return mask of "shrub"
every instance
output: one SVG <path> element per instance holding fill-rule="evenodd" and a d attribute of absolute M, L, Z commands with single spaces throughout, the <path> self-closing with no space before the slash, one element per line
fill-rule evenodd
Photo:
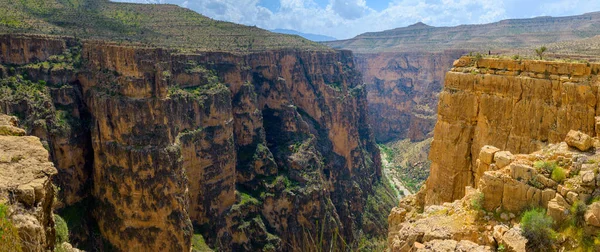
<path fill-rule="evenodd" d="M 60 216 L 56 214 L 54 214 L 55 222 L 56 238 L 55 242 L 58 246 L 59 245 L 65 242 L 69 242 L 69 233 L 67 224 L 64 219 Z"/>
<path fill-rule="evenodd" d="M 473 197 L 471 200 L 471 207 L 476 210 L 483 210 L 484 194 L 480 192 L 473 196 Z"/>
<path fill-rule="evenodd" d="M 565 179 L 566 179 L 566 173 L 564 169 L 560 167 L 554 168 L 551 174 L 551 178 L 557 182 L 560 183 Z"/>
<path fill-rule="evenodd" d="M 583 227 L 585 223 L 585 216 L 584 216 L 587 210 L 587 205 L 582 201 L 577 201 L 571 206 L 569 220 L 569 224 L 570 224 L 577 227 Z"/>
<path fill-rule="evenodd" d="M 17 229 L 8 218 L 8 207 L 5 205 L 0 203 L 0 252 L 16 251 L 18 252 L 22 251 L 20 240 Z"/>
<path fill-rule="evenodd" d="M 534 161 L 534 166 L 538 171 L 539 172 L 545 172 L 549 174 L 551 174 L 554 170 L 554 169 L 558 167 L 557 163 L 552 161 L 536 161 L 535 163 Z"/>
<path fill-rule="evenodd" d="M 525 212 L 521 220 L 522 235 L 528 240 L 527 245 L 527 251 L 546 251 L 551 250 L 553 242 L 556 238 L 556 234 L 551 227 L 553 223 L 552 218 L 546 215 L 545 209 L 533 209 Z"/>

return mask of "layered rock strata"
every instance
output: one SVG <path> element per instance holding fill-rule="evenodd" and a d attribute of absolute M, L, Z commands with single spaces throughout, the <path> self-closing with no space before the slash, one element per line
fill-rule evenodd
<path fill-rule="evenodd" d="M 595 117 L 598 113 L 598 76 L 600 65 L 595 64 L 485 58 L 479 59 L 467 57 L 462 57 L 454 63 L 454 68 L 447 73 L 444 88 L 440 95 L 440 101 L 438 107 L 438 119 L 434 131 L 434 136 L 429 157 L 432 161 L 431 172 L 422 195 L 426 205 L 436 204 L 462 198 L 465 186 L 475 186 L 480 175 L 476 161 L 480 158 L 479 151 L 484 145 L 491 145 L 513 153 L 528 153 L 547 143 L 555 143 L 563 140 L 570 130 L 579 130 L 590 135 L 594 135 L 597 127 Z"/>
<path fill-rule="evenodd" d="M 44 63 L 55 59 L 40 52 L 27 56 L 22 52 L 31 51 L 44 43 L 44 37 L 22 37 L 4 36 L 1 42 L 4 49 L 2 77 L 10 82 L 47 84 L 39 91 L 47 100 L 43 114 L 35 99 L 23 101 L 25 109 L 10 105 L 21 102 L 18 96 L 3 103 L 7 113 L 20 112 L 27 119 L 28 133 L 45 136 L 59 171 L 70 175 L 58 180 L 59 186 L 67 188 L 63 203 L 68 205 L 90 196 L 94 203 L 94 215 L 103 237 L 120 250 L 189 250 L 194 226 L 196 231 L 205 236 L 208 243 L 226 250 L 282 249 L 307 246 L 317 233 L 329 242 L 342 237 L 348 243 L 359 237 L 363 226 L 380 223 L 381 216 L 364 214 L 367 199 L 382 176 L 379 153 L 368 125 L 366 93 L 349 52 L 283 50 L 239 55 L 226 53 L 181 54 L 171 49 L 126 46 L 96 41 L 78 41 L 68 38 L 48 38 L 58 47 L 44 52 L 77 55 L 61 71 L 54 65 L 47 69 Z M 69 112 L 68 127 L 60 128 L 60 111 Z M 34 126 L 43 122 L 47 127 L 38 130 Z M 55 136 L 60 136 L 70 141 L 57 141 Z M 41 122 L 38 114 L 46 115 Z M 383 226 L 370 230 L 385 230 Z"/>

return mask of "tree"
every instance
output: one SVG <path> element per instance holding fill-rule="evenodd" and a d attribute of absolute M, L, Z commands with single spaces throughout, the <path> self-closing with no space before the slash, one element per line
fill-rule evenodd
<path fill-rule="evenodd" d="M 541 61 L 543 59 L 543 55 L 546 50 L 547 52 L 547 48 L 544 46 L 541 47 L 537 49 L 535 49 L 535 51 Z"/>

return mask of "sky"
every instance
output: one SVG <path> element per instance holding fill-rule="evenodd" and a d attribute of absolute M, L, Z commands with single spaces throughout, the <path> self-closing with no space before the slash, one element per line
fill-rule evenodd
<path fill-rule="evenodd" d="M 562 16 L 577 15 L 589 12 L 600 11 L 600 0 L 441 0 L 116 0 L 121 2 L 156 3 L 167 3 L 176 4 L 193 10 L 214 19 L 233 22 L 248 25 L 254 25 L 266 29 L 289 29 L 307 33 L 326 35 L 341 39 L 348 39 L 362 33 L 386 30 L 410 25 L 419 22 L 434 26 L 454 26 L 464 24 L 477 24 L 488 23 L 511 18 L 530 18 L 540 16 Z"/>

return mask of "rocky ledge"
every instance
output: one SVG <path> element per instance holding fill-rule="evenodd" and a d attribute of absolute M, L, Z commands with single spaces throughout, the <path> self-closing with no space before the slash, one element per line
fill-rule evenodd
<path fill-rule="evenodd" d="M 497 251 L 501 249 L 508 251 L 529 251 L 536 243 L 527 239 L 522 227 L 527 212 L 536 209 L 550 217 L 552 233 L 556 235 L 550 248 L 559 251 L 570 251 L 578 247 L 593 247 L 600 229 L 600 202 L 596 202 L 600 195 L 600 178 L 598 174 L 600 157 L 600 140 L 578 131 L 570 131 L 563 142 L 544 146 L 539 150 L 530 154 L 515 154 L 490 146 L 481 147 L 477 161 L 477 171 L 481 171 L 474 189 L 468 185 L 465 189 L 466 195 L 462 198 L 453 202 L 440 205 L 432 205 L 419 209 L 418 197 L 414 196 L 404 199 L 398 207 L 394 208 L 389 217 L 390 226 L 388 240 L 388 246 L 394 251 L 472 251 Z"/>
<path fill-rule="evenodd" d="M 31 136 L 24 136 L 25 130 L 16 127 L 17 121 L 15 117 L 0 114 L 0 204 L 4 210 L 3 216 L 14 226 L 15 230 L 3 225 L 1 230 L 5 231 L 1 245 L 14 245 L 13 249 L 20 247 L 25 251 L 44 251 L 53 250 L 55 241 L 54 219 L 52 212 L 53 201 L 55 193 L 50 178 L 57 173 L 53 163 L 49 161 L 49 154 L 37 137 Z M 14 244 L 6 240 L 11 236 L 10 230 L 14 230 L 18 233 L 18 237 L 13 237 Z"/>

